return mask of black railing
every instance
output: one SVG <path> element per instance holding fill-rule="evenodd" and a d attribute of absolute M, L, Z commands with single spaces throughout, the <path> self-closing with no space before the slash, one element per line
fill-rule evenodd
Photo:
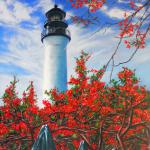
<path fill-rule="evenodd" d="M 59 28 L 61 27 L 57 28 L 52 28 L 44 29 L 42 33 L 41 34 L 41 40 L 43 41 L 44 38 L 50 35 L 62 35 L 68 37 L 70 39 L 71 39 L 71 35 L 69 30 L 64 28 Z"/>

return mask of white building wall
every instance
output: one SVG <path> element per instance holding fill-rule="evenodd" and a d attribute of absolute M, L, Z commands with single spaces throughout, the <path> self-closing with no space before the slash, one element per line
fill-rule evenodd
<path fill-rule="evenodd" d="M 70 40 L 66 37 L 65 36 L 53 35 L 54 36 L 49 36 L 45 37 L 43 41 L 45 48 L 44 66 L 44 72 L 43 89 L 43 95 L 47 89 L 48 91 L 53 88 L 57 88 L 60 91 L 65 91 L 67 88 L 67 65 L 66 48 L 69 41 Z M 46 98 L 45 94 L 44 97 L 45 98 Z"/>

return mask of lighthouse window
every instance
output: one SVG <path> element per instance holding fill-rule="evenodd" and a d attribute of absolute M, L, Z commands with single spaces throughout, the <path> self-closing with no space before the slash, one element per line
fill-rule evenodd
<path fill-rule="evenodd" d="M 61 20 L 61 17 L 59 15 L 55 15 L 51 17 L 51 21 L 57 21 Z"/>

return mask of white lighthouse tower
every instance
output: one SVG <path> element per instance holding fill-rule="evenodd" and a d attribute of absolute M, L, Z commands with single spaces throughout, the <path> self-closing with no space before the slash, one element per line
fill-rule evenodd
<path fill-rule="evenodd" d="M 65 19 L 66 13 L 55 5 L 53 9 L 50 10 L 45 14 L 47 18 L 46 24 L 45 22 L 44 27 L 44 32 L 43 30 L 41 39 L 45 47 L 44 64 L 44 73 L 43 90 L 44 94 L 47 89 L 48 91 L 53 88 L 57 88 L 60 91 L 65 91 L 67 88 L 67 64 L 66 49 L 67 45 L 71 38 L 70 35 L 70 33 L 67 28 L 69 26 L 68 25 L 65 21 Z M 43 97 L 46 98 L 46 96 Z"/>

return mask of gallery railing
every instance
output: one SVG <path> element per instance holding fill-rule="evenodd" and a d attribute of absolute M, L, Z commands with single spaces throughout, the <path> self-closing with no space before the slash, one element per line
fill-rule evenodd
<path fill-rule="evenodd" d="M 71 39 L 71 35 L 69 30 L 68 29 L 57 27 L 59 28 L 52 28 L 44 29 L 42 33 L 41 34 L 41 40 L 43 41 L 44 38 L 51 35 L 62 35 L 68 37 L 70 39 Z"/>

